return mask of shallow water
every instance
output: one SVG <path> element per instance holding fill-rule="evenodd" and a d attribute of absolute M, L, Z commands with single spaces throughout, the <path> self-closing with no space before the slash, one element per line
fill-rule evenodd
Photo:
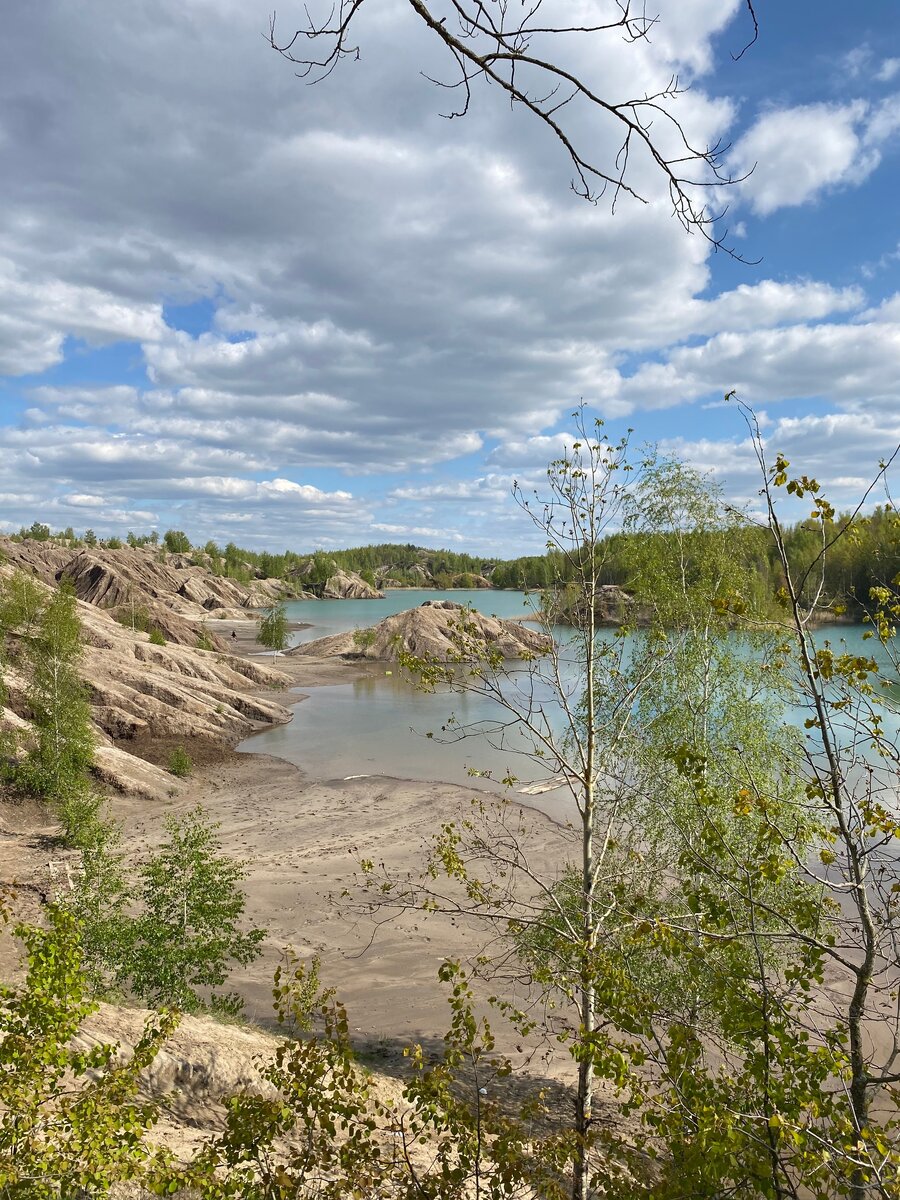
<path fill-rule="evenodd" d="M 548 778 L 544 765 L 503 750 L 484 737 L 469 737 L 442 745 L 442 728 L 452 714 L 462 724 L 495 723 L 499 710 L 494 703 L 475 696 L 446 691 L 433 694 L 420 693 L 394 668 L 372 663 L 369 674 L 338 685 L 299 690 L 310 697 L 297 705 L 292 723 L 265 731 L 240 744 L 239 750 L 273 754 L 295 763 L 317 779 L 376 774 L 419 780 L 434 780 L 495 789 L 509 771 L 524 784 Z M 292 620 L 310 621 L 313 627 L 294 633 L 295 643 L 373 624 L 387 615 L 417 605 L 425 599 L 448 598 L 500 616 L 520 616 L 528 613 L 532 602 L 519 592 L 461 591 L 439 592 L 413 589 L 393 591 L 379 601 L 296 601 L 287 607 Z M 836 652 L 874 653 L 872 641 L 863 641 L 863 627 L 843 626 L 820 630 L 816 641 L 830 640 Z M 561 726 L 561 714 L 552 712 L 553 694 L 549 687 L 539 686 L 535 697 L 556 727 Z M 900 723 L 895 712 L 885 719 L 886 732 L 896 740 Z M 570 682 L 574 696 L 578 690 L 578 673 L 573 664 Z M 800 725 L 808 713 L 798 710 L 787 717 Z M 471 771 L 490 771 L 490 777 L 472 776 Z M 543 798 L 539 806 L 546 810 L 550 797 Z M 528 671 L 522 671 L 519 679 L 528 680 Z"/>
<path fill-rule="evenodd" d="M 479 612 L 504 618 L 521 617 L 533 612 L 538 596 L 526 597 L 523 592 L 461 589 L 441 591 L 426 589 L 394 589 L 386 592 L 383 599 L 371 600 L 313 600 L 288 602 L 285 607 L 290 621 L 310 622 L 311 628 L 295 631 L 290 644 L 296 645 L 341 632 L 372 626 L 388 616 L 418 606 L 427 600 L 449 600 L 462 604 L 469 604 Z"/>
<path fill-rule="evenodd" d="M 498 709 L 492 702 L 446 690 L 433 694 L 420 693 L 395 668 L 372 663 L 369 674 L 338 685 L 297 690 L 310 697 L 298 705 L 292 723 L 264 731 L 238 746 L 241 751 L 275 754 L 302 767 L 315 778 L 331 778 L 374 773 L 419 780 L 433 780 L 492 788 L 511 769 L 527 783 L 546 776 L 545 769 L 493 748 L 482 738 L 470 738 L 442 745 L 442 728 L 452 714 L 463 724 L 494 720 Z M 534 600 L 517 591 L 400 589 L 388 592 L 382 601 L 296 601 L 286 606 L 290 620 L 311 622 L 311 627 L 292 634 L 293 645 L 372 624 L 389 615 L 416 606 L 428 599 L 448 599 L 503 618 L 526 616 L 534 610 Z M 491 779 L 471 775 L 470 771 L 491 771 Z"/>

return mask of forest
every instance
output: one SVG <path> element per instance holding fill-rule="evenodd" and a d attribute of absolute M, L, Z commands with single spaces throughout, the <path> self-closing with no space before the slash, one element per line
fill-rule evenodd
<path fill-rule="evenodd" d="M 71 528 L 51 533 L 50 526 L 37 521 L 14 536 L 117 549 L 126 546 L 154 545 L 163 553 L 189 554 L 220 575 L 247 582 L 255 578 L 296 579 L 310 583 L 323 582 L 337 568 L 358 573 L 373 586 L 382 584 L 440 588 L 477 586 L 477 579 L 487 579 L 495 589 L 556 590 L 574 582 L 577 572 L 573 560 L 550 548 L 545 554 L 496 559 L 445 549 L 428 549 L 411 544 L 383 543 L 336 550 L 285 550 L 279 553 L 241 548 L 231 541 L 221 548 L 213 539 L 197 545 L 181 530 L 168 530 L 161 538 L 157 532 L 99 539 L 91 529 L 78 537 Z M 804 602 L 829 606 L 835 615 L 859 619 L 870 606 L 872 589 L 894 589 L 900 570 L 900 522 L 890 506 L 877 506 L 869 515 L 832 514 L 823 522 L 816 516 L 784 528 L 785 549 Z M 783 572 L 766 527 L 751 527 L 742 535 L 741 548 L 754 603 L 776 594 L 783 583 Z M 634 532 L 614 532 L 595 542 L 599 583 L 630 588 L 631 539 L 644 535 Z"/>

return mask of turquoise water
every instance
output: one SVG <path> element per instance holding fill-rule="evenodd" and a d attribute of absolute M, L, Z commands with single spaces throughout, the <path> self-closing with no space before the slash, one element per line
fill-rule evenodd
<path fill-rule="evenodd" d="M 314 778 L 331 778 L 365 774 L 387 774 L 395 777 L 493 787 L 492 781 L 470 776 L 469 769 L 488 770 L 501 779 L 512 764 L 513 756 L 490 747 L 482 738 L 470 738 L 452 745 L 440 744 L 441 728 L 452 714 L 462 723 L 493 720 L 498 709 L 491 702 L 445 690 L 431 695 L 418 692 L 395 668 L 373 663 L 366 674 L 339 685 L 297 690 L 309 697 L 296 707 L 293 722 L 262 732 L 238 746 L 240 750 L 277 755 L 302 767 Z M 448 599 L 500 617 L 522 617 L 533 611 L 533 599 L 518 591 L 398 589 L 388 592 L 383 600 L 296 601 L 286 605 L 290 620 L 310 622 L 312 627 L 293 632 L 293 645 L 376 623 L 384 617 L 417 606 L 427 599 Z M 529 782 L 546 774 L 538 769 L 522 771 L 528 764 L 517 762 L 514 768 Z"/>
<path fill-rule="evenodd" d="M 505 618 L 526 616 L 533 610 L 535 598 L 526 598 L 523 592 L 460 589 L 443 591 L 423 589 L 397 589 L 387 591 L 383 599 L 373 600 L 314 600 L 289 602 L 285 607 L 290 621 L 309 622 L 313 627 L 297 631 L 292 635 L 291 644 L 295 645 L 349 630 L 371 626 L 388 616 L 418 606 L 426 600 L 450 600 L 462 604 L 470 604 L 479 612 Z"/>
<path fill-rule="evenodd" d="M 497 722 L 498 706 L 482 698 L 446 691 L 430 695 L 418 692 L 394 668 L 372 663 L 368 674 L 341 685 L 310 688 L 290 724 L 270 729 L 244 742 L 238 749 L 277 755 L 297 764 L 315 778 L 329 778 L 377 774 L 421 780 L 432 780 L 492 788 L 510 770 L 525 784 L 546 778 L 546 768 L 500 747 L 518 744 L 513 731 L 441 744 L 442 728 L 452 714 L 461 723 L 490 727 Z M 291 619 L 313 621 L 313 627 L 294 636 L 300 641 L 367 625 L 430 598 L 450 598 L 500 616 L 520 616 L 528 611 L 526 598 L 518 592 L 403 590 L 392 592 L 382 601 L 301 601 L 288 606 Z M 519 689 L 518 703 L 541 706 L 553 726 L 559 728 L 562 718 L 551 687 L 539 679 L 532 694 L 530 673 L 513 665 L 509 690 Z M 844 626 L 818 631 L 817 641 L 831 640 L 835 652 L 874 653 L 872 641 L 863 641 L 863 627 Z M 577 667 L 572 663 L 566 674 L 570 694 L 577 699 L 580 689 Z M 886 732 L 896 740 L 899 726 L 896 713 L 887 715 Z M 490 771 L 494 779 L 472 778 L 469 770 Z M 799 709 L 792 717 L 800 725 L 808 713 Z"/>

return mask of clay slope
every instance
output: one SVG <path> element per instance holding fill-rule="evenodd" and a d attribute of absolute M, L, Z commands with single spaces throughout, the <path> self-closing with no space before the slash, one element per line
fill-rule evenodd
<path fill-rule="evenodd" d="M 287 653 L 331 657 L 340 656 L 396 662 L 401 652 L 447 661 L 456 657 L 453 628 L 464 616 L 475 640 L 499 651 L 504 658 L 515 659 L 527 654 L 545 654 L 550 648 L 549 639 L 519 622 L 491 617 L 466 609 L 462 605 L 446 600 L 430 600 L 417 607 L 388 617 L 370 629 L 334 635 L 297 646 Z"/>
<path fill-rule="evenodd" d="M 331 572 L 324 584 L 314 582 L 313 577 L 317 567 L 315 558 L 311 558 L 290 573 L 293 580 L 309 591 L 305 591 L 304 595 L 328 599 L 374 599 L 383 598 L 383 593 L 370 585 L 355 572 L 345 570 L 339 567 L 336 561 L 331 561 Z"/>
<path fill-rule="evenodd" d="M 184 739 L 203 738 L 233 744 L 265 725 L 288 722 L 292 715 L 288 707 L 253 692 L 285 688 L 291 682 L 284 674 L 253 660 L 181 645 L 154 646 L 146 634 L 121 627 L 108 613 L 79 601 L 78 612 L 85 649 L 80 670 L 87 688 L 98 739 L 94 766 L 99 779 L 118 790 L 158 798 L 175 786 L 175 777 L 128 753 L 128 742 L 136 738 L 155 737 Z M 28 682 L 16 657 L 4 672 L 10 710 L 0 722 L 12 727 L 28 716 Z M 0 574 L 9 573 L 9 567 L 0 567 Z"/>
<path fill-rule="evenodd" d="M 327 581 L 323 590 L 323 598 L 330 599 L 374 599 L 383 598 L 384 593 L 372 587 L 356 573 L 338 570 Z"/>
<path fill-rule="evenodd" d="M 266 606 L 291 591 L 281 580 L 259 580 L 249 585 L 215 575 L 181 555 L 162 556 L 154 547 L 124 547 L 113 550 L 101 548 L 86 549 L 68 548 L 55 543 L 27 540 L 20 542 L 0 537 L 0 556 L 53 587 L 64 579 L 70 580 L 79 599 L 93 606 L 111 610 L 123 621 L 131 624 L 136 613 L 149 620 L 151 626 L 159 629 L 169 641 L 195 646 L 199 630 L 197 623 L 207 618 L 247 616 L 247 609 Z M 207 631 L 215 639 L 214 626 Z"/>

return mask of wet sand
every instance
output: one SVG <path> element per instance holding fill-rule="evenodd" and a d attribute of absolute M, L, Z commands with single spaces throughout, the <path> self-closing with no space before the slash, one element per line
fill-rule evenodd
<path fill-rule="evenodd" d="M 536 870 L 554 878 L 569 849 L 568 833 L 539 812 L 456 785 L 377 777 L 314 779 L 283 759 L 211 747 L 199 757 L 186 796 L 149 810 L 145 801 L 117 798 L 113 804 L 130 850 L 161 838 L 164 815 L 202 804 L 218 823 L 225 850 L 247 861 L 248 916 L 269 930 L 262 957 L 249 969 L 235 973 L 232 982 L 245 999 L 247 1017 L 264 1023 L 271 1015 L 271 979 L 286 945 L 304 956 L 321 955 L 323 978 L 347 1004 L 353 1029 L 374 1039 L 440 1035 L 448 1025 L 448 1009 L 436 973 L 445 958 L 469 959 L 480 953 L 491 936 L 484 927 L 437 914 L 409 913 L 374 920 L 342 893 L 354 891 L 361 858 L 370 859 L 398 877 L 423 872 L 427 845 L 446 820 L 472 818 L 474 805 L 487 804 L 488 820 L 501 819 L 520 828 Z M 304 689 L 351 680 L 368 668 L 334 659 L 276 656 L 275 663 L 302 691 L 291 698 L 302 704 Z M 235 628 L 234 652 L 256 655 L 255 622 L 220 622 L 216 629 L 228 637 Z"/>

